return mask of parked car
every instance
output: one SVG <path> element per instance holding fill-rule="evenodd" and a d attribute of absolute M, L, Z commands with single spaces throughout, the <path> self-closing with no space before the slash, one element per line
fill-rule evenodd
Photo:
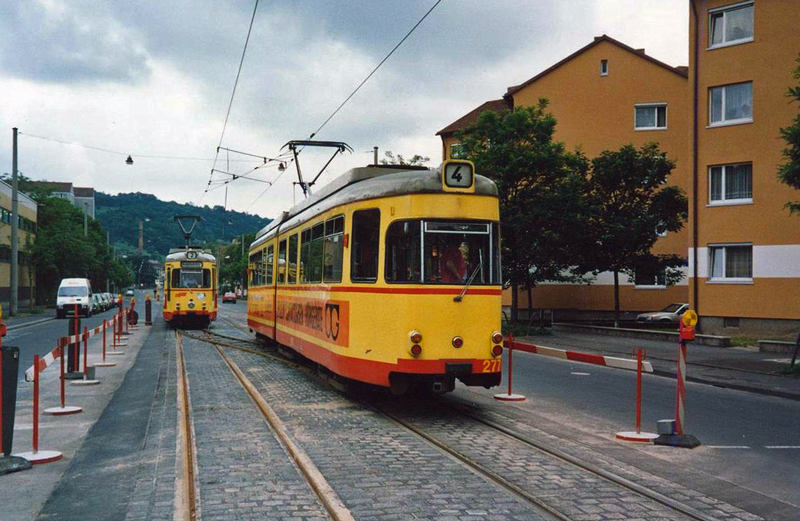
<path fill-rule="evenodd" d="M 233 291 L 228 291 L 223 294 L 222 303 L 230 302 L 235 304 L 237 299 L 236 300 L 236 295 Z"/>
<path fill-rule="evenodd" d="M 92 315 L 94 306 L 93 304 L 91 283 L 88 279 L 82 278 L 69 278 L 62 279 L 57 293 L 56 312 L 57 318 L 64 318 L 69 314 L 74 314 L 77 305 L 77 313 L 89 317 Z"/>
<path fill-rule="evenodd" d="M 689 303 L 672 303 L 661 311 L 644 313 L 637 315 L 637 321 L 642 322 L 667 322 L 678 323 L 683 313 L 689 309 Z"/>

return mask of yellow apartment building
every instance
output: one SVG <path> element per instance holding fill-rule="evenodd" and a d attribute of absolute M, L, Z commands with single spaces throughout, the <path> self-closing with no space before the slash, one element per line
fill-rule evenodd
<path fill-rule="evenodd" d="M 19 273 L 18 299 L 21 304 L 29 299 L 35 284 L 35 275 L 29 268 L 29 257 L 26 251 L 26 246 L 34 241 L 37 227 L 37 203 L 19 191 L 18 197 L 19 231 Z M 0 300 L 3 304 L 3 308 L 7 311 L 11 293 L 11 246 L 12 186 L 0 180 Z"/>
<path fill-rule="evenodd" d="M 482 111 L 535 105 L 541 97 L 549 100 L 548 109 L 558 120 L 554 139 L 564 142 L 570 151 L 579 148 L 590 158 L 596 157 L 604 150 L 617 150 L 628 143 L 638 147 L 654 141 L 677 164 L 668 182 L 679 186 L 688 194 L 691 187 L 691 165 L 687 130 L 690 124 L 691 104 L 686 67 L 673 67 L 645 54 L 645 50 L 632 48 L 604 34 L 579 50 L 521 84 L 508 88 L 502 99 L 487 102 L 438 132 L 442 139 L 444 160 L 460 154 L 455 132 L 474 122 Z M 589 311 L 603 311 L 614 310 L 613 274 L 601 272 L 592 285 L 542 284 L 533 289 L 533 308 L 574 309 Z M 630 278 L 620 275 L 620 309 L 631 311 L 648 311 L 660 309 L 673 302 L 686 302 L 688 297 L 688 281 L 686 277 L 677 285 L 666 288 L 662 276 Z M 682 232 L 669 234 L 659 239 L 653 253 L 671 253 L 687 257 L 688 232 L 685 227 Z M 521 295 L 520 306 L 527 306 L 527 298 Z"/>
<path fill-rule="evenodd" d="M 696 102 L 688 152 L 695 157 L 691 172 L 693 189 L 690 196 L 689 251 L 689 301 L 699 312 L 703 332 L 730 335 L 750 333 L 765 334 L 795 333 L 800 319 L 800 218 L 791 215 L 783 206 L 787 201 L 800 199 L 800 193 L 779 181 L 775 175 L 786 143 L 780 138 L 779 129 L 790 125 L 799 108 L 786 97 L 787 89 L 798 82 L 792 76 L 800 46 L 800 3 L 795 0 L 759 0 L 740 2 L 729 0 L 690 0 L 690 104 Z"/>

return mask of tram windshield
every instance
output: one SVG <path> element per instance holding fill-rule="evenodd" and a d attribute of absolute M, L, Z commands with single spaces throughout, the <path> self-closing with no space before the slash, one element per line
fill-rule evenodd
<path fill-rule="evenodd" d="M 173 269 L 171 284 L 172 288 L 185 288 L 189 289 L 198 288 L 211 288 L 211 274 L 209 269 Z"/>
<path fill-rule="evenodd" d="M 390 283 L 464 284 L 472 277 L 472 285 L 500 285 L 499 229 L 497 223 L 468 221 L 409 220 L 392 223 L 387 232 L 386 255 L 386 281 Z"/>

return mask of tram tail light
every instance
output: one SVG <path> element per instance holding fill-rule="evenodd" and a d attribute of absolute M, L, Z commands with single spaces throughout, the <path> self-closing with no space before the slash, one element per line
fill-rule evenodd
<path fill-rule="evenodd" d="M 502 334 L 498 332 L 494 332 L 491 339 L 494 344 L 502 344 L 503 340 L 503 338 Z"/>
<path fill-rule="evenodd" d="M 422 336 L 420 332 L 415 330 L 410 333 L 410 338 L 411 342 L 415 344 L 419 344 L 422 340 Z"/>
<path fill-rule="evenodd" d="M 413 344 L 410 348 L 410 352 L 412 356 L 417 357 L 421 354 L 422 350 L 422 349 L 421 345 L 417 344 Z"/>
<path fill-rule="evenodd" d="M 502 345 L 494 345 L 492 348 L 491 352 L 494 357 L 497 357 L 503 354 L 503 349 Z"/>
<path fill-rule="evenodd" d="M 410 332 L 409 337 L 411 344 L 409 350 L 412 356 L 417 357 L 421 354 L 422 350 L 420 343 L 422 340 L 422 335 L 418 330 L 414 330 Z"/>
<path fill-rule="evenodd" d="M 457 336 L 452 339 L 452 343 L 453 347 L 457 348 L 457 349 L 462 347 L 464 343 L 464 339 L 459 336 Z"/>

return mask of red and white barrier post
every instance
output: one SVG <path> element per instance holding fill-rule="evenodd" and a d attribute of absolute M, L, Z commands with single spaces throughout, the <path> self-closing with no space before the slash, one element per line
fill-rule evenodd
<path fill-rule="evenodd" d="M 111 367 L 116 366 L 116 363 L 106 361 L 107 347 L 107 330 L 109 323 L 105 318 L 103 321 L 102 328 L 103 341 L 102 350 L 102 362 L 94 363 L 95 367 Z"/>
<path fill-rule="evenodd" d="M 34 355 L 34 372 L 33 409 L 33 427 L 32 452 L 15 454 L 15 456 L 21 457 L 26 459 L 35 465 L 57 461 L 63 457 L 62 453 L 57 451 L 39 451 L 38 434 L 39 436 L 39 384 L 40 380 L 39 359 L 39 355 Z"/>
<path fill-rule="evenodd" d="M 509 333 L 506 341 L 508 352 L 508 393 L 494 394 L 494 399 L 501 401 L 514 402 L 524 401 L 526 399 L 524 395 L 514 394 L 512 392 L 513 366 L 514 334 Z"/>
<path fill-rule="evenodd" d="M 54 407 L 48 408 L 43 411 L 46 414 L 58 416 L 74 414 L 82 412 L 83 408 L 76 406 L 67 406 L 65 402 L 65 365 L 66 351 L 65 347 L 69 345 L 68 341 L 63 338 L 59 339 L 58 350 L 60 354 L 60 407 Z"/>
<path fill-rule="evenodd" d="M 659 436 L 653 433 L 641 433 L 642 387 L 643 350 L 640 347 L 637 351 L 636 403 L 636 428 L 635 432 L 625 431 L 616 433 L 616 438 L 625 441 L 650 443 Z"/>
<path fill-rule="evenodd" d="M 660 436 L 654 441 L 658 445 L 666 445 L 687 448 L 694 448 L 700 445 L 700 441 L 694 436 L 684 433 L 685 421 L 686 374 L 687 342 L 695 339 L 695 333 L 694 326 L 698 320 L 697 314 L 692 310 L 687 310 L 681 318 L 679 325 L 679 341 L 676 392 L 676 416 L 674 420 L 662 420 L 658 423 Z"/>

